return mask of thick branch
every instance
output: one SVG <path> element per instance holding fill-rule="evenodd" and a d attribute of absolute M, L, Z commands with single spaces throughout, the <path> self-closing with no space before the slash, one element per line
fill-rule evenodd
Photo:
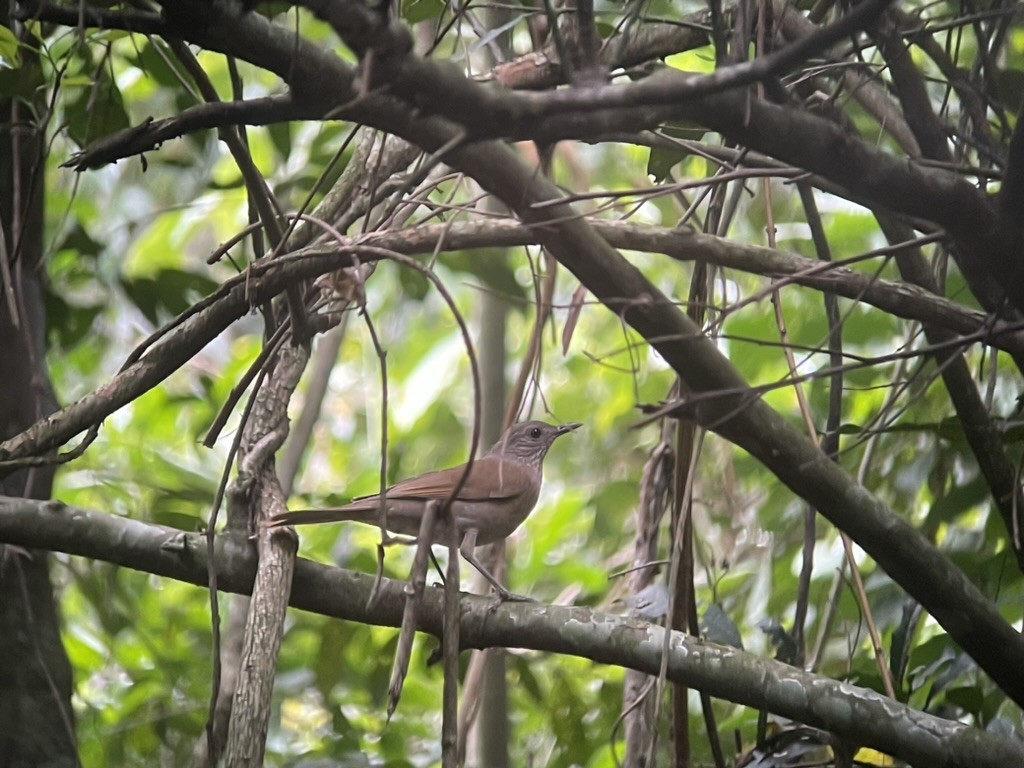
<path fill-rule="evenodd" d="M 1007 238 L 1013 246 L 1019 247 L 1024 233 L 1024 101 L 1022 101 L 1009 147 L 1005 174 L 999 198 Z M 1014 254 L 1017 262 L 1023 258 L 1019 252 Z"/>
<path fill-rule="evenodd" d="M 949 149 L 945 127 L 933 110 L 923 75 L 911 58 L 909 50 L 896 30 L 892 14 L 888 14 L 874 35 L 879 48 L 889 65 L 894 87 L 899 96 L 905 118 L 915 136 L 924 156 L 938 161 L 952 161 L 952 154 Z"/>
<path fill-rule="evenodd" d="M 372 233 L 348 240 L 353 251 L 339 250 L 337 245 L 309 247 L 275 263 L 256 263 L 248 274 L 226 282 L 191 319 L 179 318 L 172 322 L 153 352 L 127 367 L 106 385 L 7 442 L 0 443 L 0 460 L 42 455 L 46 450 L 63 444 L 162 381 L 256 303 L 269 299 L 289 284 L 352 264 L 351 253 L 363 250 L 362 261 L 375 259 L 365 248 L 383 248 L 407 254 L 540 243 L 540 230 L 513 221 L 489 220 L 485 222 L 459 222 Z M 778 250 L 746 245 L 698 233 L 624 223 L 593 221 L 592 226 L 614 247 L 663 253 L 681 261 L 700 260 L 769 277 L 789 277 L 795 282 L 876 306 L 899 317 L 934 324 L 1006 351 L 1018 358 L 1024 356 L 1024 334 L 1009 323 L 997 321 L 912 285 L 877 279 L 848 268 L 833 266 L 824 271 L 820 262 Z"/>
<path fill-rule="evenodd" d="M 709 42 L 710 12 L 703 10 L 688 15 L 676 23 L 650 22 L 632 27 L 627 31 L 618 30 L 602 43 L 600 61 L 611 70 L 632 67 L 658 60 L 675 53 L 703 46 Z M 497 65 L 489 72 L 477 78 L 480 82 L 493 80 L 510 89 L 544 89 L 563 84 L 565 79 L 555 43 L 552 41 L 541 50 L 532 52 Z"/>
<path fill-rule="evenodd" d="M 1024 571 L 1024 549 L 1015 533 L 1017 526 L 1017 515 L 1022 501 L 1017 474 L 1002 445 L 1000 437 L 971 373 L 962 351 L 954 347 L 935 352 L 935 360 L 966 438 L 980 470 L 991 491 L 994 503 L 1004 523 L 1008 543 L 1016 558 L 1018 569 Z M 901 274 L 909 281 L 936 292 L 938 288 L 928 264 L 920 249 L 914 248 L 898 254 L 896 258 Z M 891 242 L 901 242 L 909 233 L 909 228 L 880 213 L 878 219 L 882 229 Z M 942 345 L 953 336 L 948 329 L 926 322 L 923 326 L 926 337 L 932 345 Z"/>
<path fill-rule="evenodd" d="M 868 690 L 804 672 L 790 666 L 698 640 L 673 632 L 669 644 L 668 678 L 720 698 L 770 711 L 832 732 L 852 742 L 869 746 L 916 764 L 945 768 L 999 768 L 1024 762 L 1024 748 L 1018 742 L 917 711 Z M 27 547 L 62 551 L 204 586 L 207 578 L 206 547 L 200 535 L 48 502 L 0 497 L 0 541 Z M 505 604 L 494 611 L 492 600 L 464 595 L 460 630 L 464 648 L 516 647 L 576 656 L 658 674 L 665 629 L 642 622 L 580 608 L 545 605 Z M 367 608 L 373 577 L 299 559 L 289 602 L 292 606 L 343 619 L 394 627 L 400 624 L 404 601 L 402 582 L 384 580 L 378 602 Z M 221 589 L 247 594 L 252 586 L 256 564 L 256 551 L 248 539 L 223 536 L 218 539 L 217 570 Z M 428 589 L 420 611 L 419 628 L 439 637 L 442 630 L 443 595 Z"/>
<path fill-rule="evenodd" d="M 274 534 L 262 527 L 257 537 L 259 558 L 244 634 L 237 682 L 230 719 L 225 754 L 227 766 L 263 766 L 278 654 L 284 630 L 285 616 L 294 572 L 296 541 L 294 535 Z M 275 515 L 287 510 L 285 494 L 278 479 L 274 464 L 274 456 L 285 440 L 288 430 L 287 406 L 308 360 L 309 351 L 307 345 L 285 345 L 274 360 L 272 372 L 253 395 L 254 406 L 244 426 L 238 457 L 239 483 L 251 483 L 248 493 L 252 499 L 249 519 L 257 525 Z"/>
<path fill-rule="evenodd" d="M 668 106 L 757 83 L 782 74 L 838 40 L 865 27 L 890 4 L 892 0 L 865 0 L 836 22 L 773 53 L 726 67 L 705 75 L 685 74 L 670 68 L 636 83 L 560 90 L 543 93 L 509 93 L 501 89 L 466 88 L 463 73 L 453 66 L 428 60 L 407 58 L 398 77 L 389 84 L 389 91 L 403 97 L 426 114 L 441 114 L 460 125 L 473 137 L 503 136 L 510 119 L 517 123 L 524 118 L 535 125 L 548 118 L 571 117 L 575 121 L 586 120 L 606 111 Z"/>

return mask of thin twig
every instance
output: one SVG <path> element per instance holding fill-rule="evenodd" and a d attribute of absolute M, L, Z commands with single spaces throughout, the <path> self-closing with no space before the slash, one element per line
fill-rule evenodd
<path fill-rule="evenodd" d="M 431 546 L 434 536 L 435 526 L 439 504 L 436 500 L 430 500 L 424 506 L 417 538 L 417 545 L 409 579 L 404 588 L 405 602 L 388 689 L 386 716 L 389 722 L 399 702 L 407 673 L 412 650 L 413 641 L 418 624 L 418 615 L 423 596 Z M 379 584 L 375 583 L 368 605 L 369 608 L 375 603 L 373 595 L 377 593 Z"/>

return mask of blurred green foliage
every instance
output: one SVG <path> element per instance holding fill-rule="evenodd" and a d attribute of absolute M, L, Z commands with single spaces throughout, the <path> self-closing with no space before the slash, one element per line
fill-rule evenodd
<path fill-rule="evenodd" d="M 47 182 L 50 366 L 60 399 L 70 403 L 108 380 L 132 347 L 231 274 L 230 262 L 207 267 L 206 256 L 247 222 L 245 190 L 231 158 L 209 133 L 168 143 L 148 156 L 78 176 L 58 165 L 83 144 L 152 115 L 173 114 L 192 103 L 162 43 L 124 34 L 90 33 L 84 42 L 67 29 L 42 42 L 52 89 L 58 68 L 68 67 L 55 94 Z M 536 512 L 510 543 L 510 588 L 537 597 L 622 611 L 623 580 L 609 577 L 629 564 L 642 467 L 659 437 L 655 426 L 636 430 L 637 405 L 665 399 L 673 381 L 667 367 L 600 305 L 586 305 L 565 356 L 558 339 L 576 283 L 564 270 L 558 274 L 554 328 L 546 331 L 535 416 L 586 422 L 586 428 L 556 446 L 546 464 L 547 483 Z M 61 556 L 56 574 L 76 686 L 75 703 L 83 766 L 185 764 L 205 721 L 210 682 L 211 636 L 208 596 L 203 590 L 96 562 Z M 846 353 L 869 362 L 846 373 L 840 462 L 876 493 L 898 513 L 923 527 L 1013 621 L 1019 621 L 1023 587 L 999 523 L 930 361 L 914 357 L 904 365 L 885 357 L 915 342 L 916 327 L 878 310 L 842 300 Z M 382 714 L 396 632 L 291 612 L 280 660 L 267 764 L 432 765 L 439 759 L 441 669 L 424 666 L 435 640 L 420 638 L 400 708 L 387 727 Z M 193 531 L 205 526 L 237 417 L 212 451 L 200 444 L 219 407 L 259 350 L 261 328 L 251 317 L 230 329 L 165 383 L 108 419 L 85 456 L 59 472 L 55 496 L 72 504 Z M 774 650 L 756 623 L 765 617 L 792 628 L 805 506 L 750 456 L 708 436 L 694 493 L 699 601 L 735 624 L 747 649 L 770 657 Z M 444 304 L 417 274 L 384 264 L 368 284 L 368 304 L 387 350 L 390 393 L 388 481 L 466 459 L 472 402 L 468 362 L 456 324 Z M 509 655 L 513 764 L 614 766 L 610 735 L 621 708 L 623 671 L 582 660 L 513 650 Z M 293 501 L 301 505 L 336 502 L 378 488 L 381 434 L 379 365 L 363 325 L 349 325 Z M 930 618 L 911 612 L 905 594 L 861 554 L 868 599 L 895 665 L 899 695 L 913 705 L 984 725 L 1010 708 Z M 510 379 L 523 355 L 533 319 L 531 275 L 539 254 L 517 250 L 440 254 L 435 269 L 471 320 L 483 290 L 509 298 Z M 254 159 L 287 209 L 298 207 L 350 128 L 331 123 L 247 129 Z M 719 283 L 729 298 L 762 296 L 726 317 L 719 344 L 751 384 L 776 385 L 789 375 L 765 279 L 727 270 Z M 574 149 L 573 164 L 593 188 L 616 189 L 647 184 L 647 174 L 692 178 L 706 173 L 704 160 L 692 155 L 608 144 Z M 820 673 L 881 687 L 860 610 L 846 581 L 840 584 L 835 618 L 822 644 Z M 801 373 L 828 365 L 820 351 L 827 334 L 820 293 L 788 285 L 779 293 Z M 372 572 L 375 531 L 342 525 L 304 530 L 301 555 Z M 881 245 L 881 236 L 866 210 L 821 195 L 833 258 L 845 259 Z M 807 637 L 816 639 L 841 556 L 837 533 L 819 518 Z M 815 256 L 796 192 L 775 184 L 772 214 L 782 248 Z M 1011 415 L 1017 395 L 1017 372 L 974 354 L 971 362 L 992 391 L 995 413 Z M 766 201 L 753 182 L 729 234 L 740 241 L 765 245 Z M 635 261 L 657 284 L 683 301 L 692 269 L 658 256 L 637 255 Z M 722 734 L 736 731 L 747 745 L 754 739 L 757 713 L 717 701 Z M 644 205 L 633 220 L 671 226 L 682 211 L 670 197 Z M 435 24 L 447 5 L 430 0 L 401 2 L 403 20 Z M 1017 27 L 1000 87 L 1018 91 L 1024 44 Z M 801 424 L 794 389 L 777 385 L 764 395 L 770 404 Z M 815 424 L 824 424 L 829 382 L 818 377 L 806 385 Z M 203 52 L 199 59 L 222 95 L 231 91 L 224 58 Z M 275 92 L 275 78 L 241 64 L 248 93 Z M 299 13 L 302 33 L 338 48 L 327 27 Z M 647 4 L 647 13 L 673 20 L 691 9 L 666 1 Z M 401 577 L 409 570 L 409 553 L 390 551 L 386 572 Z M 674 64 L 708 69 L 708 51 L 675 56 Z M 18 51 L 0 28 L 1 61 L 16 68 Z M 906 383 L 890 419 L 877 420 L 895 384 Z M 958 302 L 973 303 L 954 269 L 948 289 Z M 893 277 L 892 266 L 876 259 L 854 268 Z M 677 126 L 685 138 L 714 140 L 692 126 Z M 867 133 L 879 128 L 858 110 L 852 118 Z M 439 200 L 469 193 L 454 186 L 436 194 Z M 4 87 L 24 86 L 3 70 Z M 555 177 L 570 175 L 556 157 Z M 694 733 L 703 727 L 693 706 Z"/>

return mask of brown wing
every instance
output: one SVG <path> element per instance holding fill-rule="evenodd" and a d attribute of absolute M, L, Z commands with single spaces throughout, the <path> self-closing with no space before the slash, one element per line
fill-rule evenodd
<path fill-rule="evenodd" d="M 488 456 L 474 462 L 469 475 L 458 494 L 457 501 L 475 501 L 516 497 L 533 487 L 536 473 L 527 466 L 507 461 L 501 462 L 495 457 Z M 466 469 L 465 465 L 428 473 L 396 483 L 386 491 L 389 499 L 446 499 Z M 375 496 L 361 497 L 353 501 L 376 498 Z"/>

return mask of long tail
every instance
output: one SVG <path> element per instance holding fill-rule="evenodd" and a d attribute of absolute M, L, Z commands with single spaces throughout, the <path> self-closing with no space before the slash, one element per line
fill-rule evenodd
<path fill-rule="evenodd" d="M 294 525 L 337 522 L 344 521 L 371 522 L 377 519 L 375 509 L 368 509 L 361 504 L 331 508 L 296 510 L 278 514 L 271 517 L 264 523 L 265 527 L 272 528 Z"/>

